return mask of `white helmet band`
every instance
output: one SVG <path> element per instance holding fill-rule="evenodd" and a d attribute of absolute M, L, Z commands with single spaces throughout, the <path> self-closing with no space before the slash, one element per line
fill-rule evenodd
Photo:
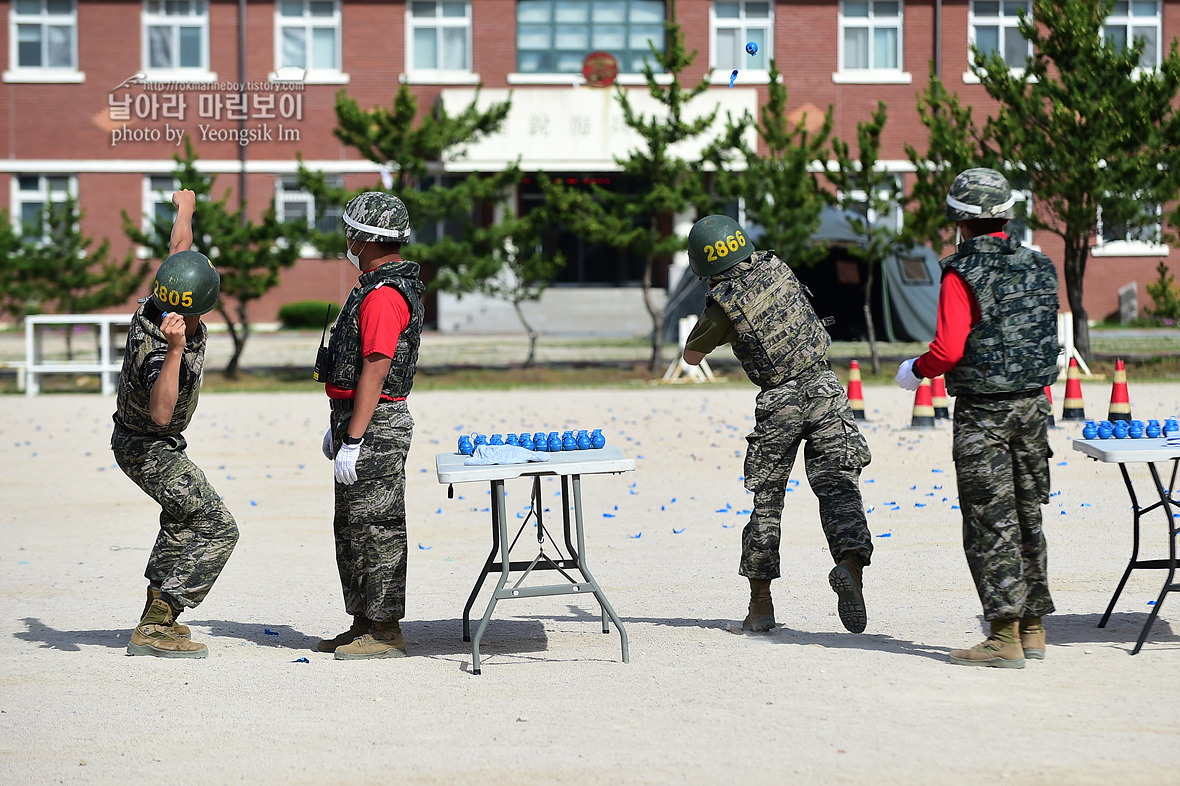
<path fill-rule="evenodd" d="M 385 237 L 398 242 L 404 242 L 409 240 L 410 232 L 408 228 L 403 232 L 382 227 L 378 227 L 361 223 L 346 213 L 342 217 L 343 222 L 352 228 L 375 235 L 379 237 Z"/>
<path fill-rule="evenodd" d="M 950 207 L 959 211 L 975 215 L 980 215 L 984 212 L 984 208 L 976 205 L 972 205 L 958 200 L 949 195 L 946 198 L 946 204 Z M 1008 200 L 1003 203 L 991 207 L 988 211 L 1002 213 L 1013 207 L 1016 201 L 1015 196 L 1011 196 Z"/>

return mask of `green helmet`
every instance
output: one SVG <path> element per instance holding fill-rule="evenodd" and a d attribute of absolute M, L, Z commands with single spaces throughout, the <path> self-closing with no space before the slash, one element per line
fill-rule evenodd
<path fill-rule="evenodd" d="M 182 315 L 200 315 L 212 311 L 219 299 L 220 276 L 216 268 L 206 256 L 194 250 L 186 250 L 172 254 L 161 264 L 154 277 L 152 287 L 152 301 L 162 311 L 178 313 Z"/>
<path fill-rule="evenodd" d="M 410 237 L 410 227 L 407 209 L 401 200 L 394 195 L 383 192 L 364 192 L 352 199 L 346 207 L 342 217 L 345 234 L 348 239 L 369 242 L 402 243 L 408 242 Z"/>
<path fill-rule="evenodd" d="M 968 221 L 982 219 L 1011 218 L 1015 215 L 1014 210 L 1015 201 L 1008 180 L 998 171 L 988 168 L 973 168 L 960 173 L 953 182 L 946 198 L 945 214 L 949 221 Z"/>
<path fill-rule="evenodd" d="M 751 256 L 755 250 L 754 246 L 738 223 L 733 219 L 724 215 L 709 215 L 697 221 L 690 230 L 688 238 L 688 251 L 691 269 L 696 276 L 704 278 L 723 272 Z"/>

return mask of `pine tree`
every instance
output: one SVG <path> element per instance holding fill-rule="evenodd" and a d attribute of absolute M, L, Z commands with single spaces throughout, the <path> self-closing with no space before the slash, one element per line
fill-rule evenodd
<path fill-rule="evenodd" d="M 850 249 L 851 253 L 865 262 L 867 271 L 864 292 L 863 312 L 870 349 L 873 374 L 880 374 L 880 360 L 875 333 L 872 298 L 875 277 L 885 257 L 899 246 L 899 234 L 897 228 L 880 221 L 880 217 L 890 214 L 896 209 L 902 191 L 896 178 L 878 167 L 882 133 L 887 120 L 887 111 L 884 103 L 880 101 L 870 120 L 857 122 L 857 156 L 853 158 L 848 143 L 837 138 L 833 139 L 832 150 L 836 160 L 836 168 L 825 173 L 838 192 L 838 201 L 848 215 L 852 231 L 861 237 L 861 242 Z"/>
<path fill-rule="evenodd" d="M 778 256 L 793 266 L 814 264 L 826 256 L 826 244 L 812 240 L 821 222 L 823 208 L 831 199 L 820 187 L 815 173 L 816 163 L 825 161 L 834 120 L 830 105 L 815 130 L 810 130 L 809 118 L 805 115 L 795 124 L 787 118 L 788 90 L 774 59 L 770 59 L 768 102 L 760 108 L 758 122 L 747 112 L 736 122 L 730 116 L 724 135 L 710 148 L 709 157 L 716 165 L 714 189 L 722 199 L 743 198 L 748 225 L 758 225 L 763 233 L 758 241 L 758 247 L 775 250 Z M 763 157 L 745 141 L 746 129 L 753 127 L 768 150 Z M 735 169 L 732 165 L 734 159 L 744 161 L 745 169 Z"/>
<path fill-rule="evenodd" d="M 1180 50 L 1175 39 L 1163 60 L 1155 68 L 1139 68 L 1145 44 L 1141 38 L 1123 51 L 1104 41 L 1104 27 L 1115 0 L 1034 0 L 1032 16 L 1022 14 L 1019 29 L 1034 51 L 1022 71 L 1012 71 L 997 52 L 986 56 L 973 48 L 971 68 L 998 107 L 979 129 L 949 111 L 950 97 L 934 96 L 928 106 L 949 116 L 947 138 L 931 138 L 931 158 L 948 155 L 947 148 L 973 142 L 980 155 L 973 166 L 1003 161 L 1016 187 L 1032 192 L 1033 206 L 1028 218 L 1031 228 L 1048 230 L 1063 239 L 1065 287 L 1074 327 L 1074 345 L 1084 358 L 1090 358 L 1088 318 L 1083 302 L 1085 272 L 1091 244 L 1098 232 L 1100 214 L 1104 224 L 1133 231 L 1149 229 L 1159 220 L 1156 207 L 1173 200 L 1180 186 L 1180 114 L 1176 107 L 1180 87 Z M 927 200 L 946 197 L 930 193 Z"/>
<path fill-rule="evenodd" d="M 659 112 L 646 117 L 635 109 L 626 90 L 615 88 L 626 125 L 640 135 L 643 141 L 625 157 L 614 158 L 624 173 L 640 184 L 639 194 L 615 193 L 594 185 L 588 193 L 546 181 L 541 181 L 547 200 L 573 234 L 644 258 L 643 299 L 652 322 L 650 371 L 661 372 L 664 337 L 664 308 L 654 300 L 653 279 L 656 262 L 686 248 L 686 237 L 662 232 L 660 220 L 690 210 L 708 212 L 717 206 L 706 185 L 704 157 L 689 162 L 672 152 L 675 145 L 697 139 L 710 130 L 718 114 L 718 109 L 689 120 L 688 103 L 708 90 L 711 84 L 703 80 L 687 91 L 681 84 L 681 73 L 690 66 L 698 52 L 687 52 L 672 0 L 665 25 L 667 46 L 664 53 L 651 44 L 651 56 L 644 64 L 643 72 L 649 93 L 660 105 Z M 667 85 L 661 85 L 656 78 L 653 62 L 671 77 Z"/>
<path fill-rule="evenodd" d="M 249 305 L 278 284 L 281 270 L 292 266 L 299 257 L 302 244 L 307 236 L 307 225 L 297 222 L 281 222 L 277 220 L 273 201 L 257 223 L 246 218 L 246 205 L 241 203 L 235 211 L 230 209 L 231 190 L 227 189 L 219 200 L 213 197 L 215 178 L 204 175 L 196 169 L 197 154 L 186 135 L 184 156 L 174 155 L 177 165 L 174 175 L 181 189 L 192 189 L 197 197 L 193 220 L 194 249 L 209 257 L 221 275 L 220 299 L 216 308 L 225 321 L 234 345 L 233 354 L 224 372 L 227 378 L 236 378 L 241 357 L 251 332 Z M 124 232 L 134 242 L 149 248 L 158 259 L 164 259 L 168 253 L 172 219 L 155 219 L 151 228 L 145 232 L 123 211 Z"/>

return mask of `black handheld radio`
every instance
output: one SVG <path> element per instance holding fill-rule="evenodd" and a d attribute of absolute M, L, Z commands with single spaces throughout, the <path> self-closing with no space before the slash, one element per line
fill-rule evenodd
<path fill-rule="evenodd" d="M 330 320 L 331 306 L 329 303 L 326 313 L 324 326 L 321 338 L 321 343 L 318 350 L 312 376 L 314 381 L 321 382 L 321 376 L 326 372 L 326 368 L 328 357 L 328 350 L 324 343 L 326 336 L 326 331 Z"/>

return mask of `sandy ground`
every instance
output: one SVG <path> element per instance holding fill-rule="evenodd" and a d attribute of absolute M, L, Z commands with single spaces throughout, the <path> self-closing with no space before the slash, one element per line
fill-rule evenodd
<path fill-rule="evenodd" d="M 1054 497 L 1044 510 L 1057 615 L 1050 617 L 1047 659 L 1016 671 L 949 666 L 946 652 L 981 639 L 979 607 L 961 549 L 949 429 L 910 431 L 911 394 L 870 387 L 866 433 L 874 455 L 862 483 L 877 552 L 865 580 L 870 623 L 862 636 L 843 631 L 825 575 L 831 566 L 802 467 L 787 500 L 783 533 L 783 579 L 774 584 L 778 628 L 767 634 L 737 633 L 749 592 L 736 570 L 748 498 L 739 480 L 754 392 L 751 387 L 656 386 L 622 391 L 431 393 L 410 398 L 418 425 L 407 474 L 410 544 L 407 659 L 345 663 L 311 650 L 316 640 L 345 626 L 330 537 L 332 467 L 319 453 L 327 406 L 317 395 L 205 395 L 189 432 L 190 454 L 206 471 L 240 522 L 240 544 L 207 601 L 182 618 L 211 650 L 205 661 L 128 658 L 124 647 L 143 603 L 143 565 L 156 532 L 156 508 L 114 465 L 108 446 L 113 399 L 96 396 L 5 397 L 0 414 L 0 783 L 111 782 L 226 783 L 471 782 L 477 777 L 508 783 L 950 783 L 964 780 L 1014 783 L 1155 784 L 1180 782 L 1176 686 L 1180 677 L 1179 598 L 1168 603 L 1140 655 L 1129 654 L 1163 578 L 1157 570 L 1133 575 L 1107 628 L 1095 627 L 1131 551 L 1128 500 L 1116 468 L 1085 459 L 1069 448 L 1077 423 L 1052 432 Z M 451 450 L 460 431 L 550 430 L 597 426 L 639 464 L 634 474 L 586 477 L 587 560 L 630 634 L 631 663 L 621 663 L 618 633 L 601 634 L 595 601 L 586 595 L 501 601 L 483 642 L 483 673 L 475 677 L 460 629 L 461 610 L 490 545 L 487 485 L 461 484 L 451 500 L 434 475 L 434 454 Z M 1180 385 L 1132 385 L 1136 417 L 1162 417 L 1180 412 Z M 1162 520 L 1146 519 L 1144 555 L 1166 555 Z M 510 517 L 527 505 L 528 482 L 508 483 Z M 1085 386 L 1092 416 L 1105 409 L 1109 386 Z M 534 556 L 531 526 L 514 555 Z"/>

